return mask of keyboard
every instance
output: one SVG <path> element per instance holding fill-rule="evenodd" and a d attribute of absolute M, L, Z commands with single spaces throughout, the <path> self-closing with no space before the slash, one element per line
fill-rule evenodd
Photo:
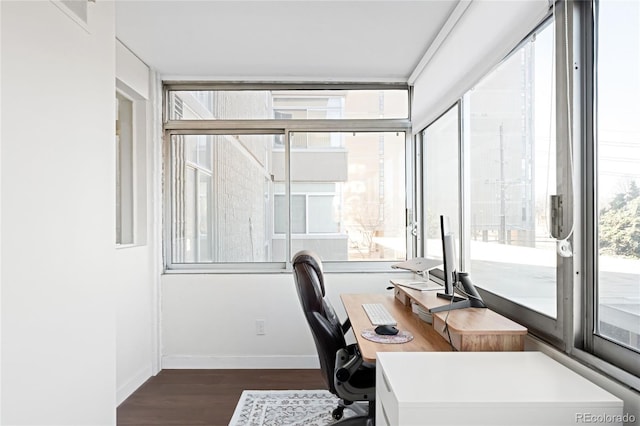
<path fill-rule="evenodd" d="M 382 304 L 376 303 L 371 303 L 369 304 L 362 304 L 362 306 L 368 316 L 371 323 L 376 326 L 381 325 L 397 325 L 396 321 Z"/>

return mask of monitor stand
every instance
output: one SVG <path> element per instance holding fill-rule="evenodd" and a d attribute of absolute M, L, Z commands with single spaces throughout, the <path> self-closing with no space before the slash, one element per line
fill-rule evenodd
<path fill-rule="evenodd" d="M 486 308 L 486 306 L 466 272 L 458 272 L 458 278 L 462 285 L 465 293 L 470 296 L 467 298 L 461 298 L 457 296 L 454 296 L 438 293 L 437 296 L 446 298 L 450 300 L 453 299 L 452 303 L 430 309 L 429 312 L 433 313 L 453 310 L 471 307 L 482 308 Z"/>
<path fill-rule="evenodd" d="M 449 300 L 452 300 L 452 298 L 454 302 L 463 301 L 467 299 L 465 298 L 454 295 L 450 295 L 445 293 L 440 293 L 440 292 L 436 294 L 437 297 Z"/>

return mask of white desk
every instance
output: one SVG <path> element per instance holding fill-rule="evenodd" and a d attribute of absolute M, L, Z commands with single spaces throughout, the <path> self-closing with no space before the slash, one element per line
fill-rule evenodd
<path fill-rule="evenodd" d="M 601 425 L 622 424 L 623 401 L 540 352 L 430 352 L 396 353 L 378 353 L 376 388 L 376 425 L 402 426 L 407 425 L 526 425 L 537 426 L 595 424 Z"/>

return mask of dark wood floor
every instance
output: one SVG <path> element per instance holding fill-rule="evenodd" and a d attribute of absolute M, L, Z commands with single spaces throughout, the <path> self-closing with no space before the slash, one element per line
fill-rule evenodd
<path fill-rule="evenodd" d="M 151 378 L 117 408 L 117 426 L 163 426 L 167 425 L 180 426 L 200 425 L 213 426 L 227 426 L 243 390 L 295 390 L 306 389 L 310 390 L 326 388 L 320 370 L 305 369 L 299 370 L 290 369 L 285 370 L 163 370 L 156 376 Z"/>

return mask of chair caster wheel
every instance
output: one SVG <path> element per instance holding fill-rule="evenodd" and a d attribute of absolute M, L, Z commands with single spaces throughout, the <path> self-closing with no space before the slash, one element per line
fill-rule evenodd
<path fill-rule="evenodd" d="M 342 407 L 338 407 L 332 411 L 332 415 L 333 419 L 338 420 L 340 420 L 343 416 L 343 412 L 344 408 Z"/>

